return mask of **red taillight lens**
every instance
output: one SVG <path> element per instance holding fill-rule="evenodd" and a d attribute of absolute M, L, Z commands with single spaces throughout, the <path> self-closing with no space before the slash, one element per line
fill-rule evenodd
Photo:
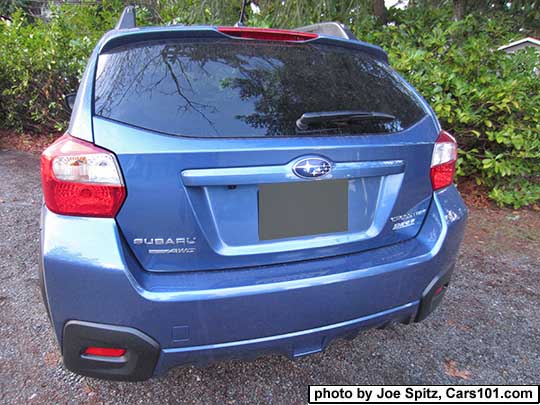
<path fill-rule="evenodd" d="M 252 39 L 274 41 L 287 41 L 300 42 L 312 39 L 317 38 L 319 34 L 304 32 L 261 28 L 239 27 L 218 27 L 218 31 L 231 36 L 247 39 Z"/>
<path fill-rule="evenodd" d="M 441 131 L 438 138 L 435 143 L 432 158 L 430 174 L 433 190 L 437 190 L 448 186 L 452 184 L 454 178 L 457 155 L 457 144 L 454 138 L 447 131 Z"/>
<path fill-rule="evenodd" d="M 60 138 L 42 153 L 41 160 L 41 169 L 43 192 L 46 206 L 52 211 L 58 214 L 77 216 L 108 217 L 115 217 L 125 198 L 126 193 L 115 156 L 111 153 L 83 140 L 78 139 L 66 134 Z"/>
<path fill-rule="evenodd" d="M 438 296 L 440 294 L 444 291 L 445 286 L 439 286 L 434 292 L 433 296 Z"/>
<path fill-rule="evenodd" d="M 124 349 L 116 348 L 94 347 L 88 347 L 84 350 L 83 354 L 86 355 L 94 356 L 111 357 L 119 357 L 123 356 L 126 352 L 126 350 Z"/>

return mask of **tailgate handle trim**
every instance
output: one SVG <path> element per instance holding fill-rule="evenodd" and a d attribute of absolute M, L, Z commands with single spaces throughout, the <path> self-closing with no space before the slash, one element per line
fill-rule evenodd
<path fill-rule="evenodd" d="M 274 183 L 301 181 L 310 181 L 340 179 L 350 179 L 366 177 L 384 176 L 401 173 L 405 170 L 405 163 L 401 160 L 379 161 L 347 162 L 341 162 L 333 163 L 331 173 L 325 176 L 308 180 L 298 177 L 293 173 L 292 168 L 296 160 L 286 165 L 223 168 L 205 169 L 189 169 L 181 172 L 182 183 L 186 186 L 216 186 L 239 185 Z"/>

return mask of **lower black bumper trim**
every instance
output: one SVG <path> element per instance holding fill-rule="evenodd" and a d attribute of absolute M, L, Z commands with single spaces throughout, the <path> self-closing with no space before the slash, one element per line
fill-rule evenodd
<path fill-rule="evenodd" d="M 425 319 L 438 307 L 442 300 L 449 285 L 454 268 L 453 264 L 445 273 L 441 274 L 434 279 L 423 294 L 420 303 L 419 309 L 416 317 L 415 322 L 419 322 Z"/>
<path fill-rule="evenodd" d="M 138 330 L 133 328 L 73 320 L 65 324 L 63 334 L 63 357 L 66 368 L 78 374 L 102 379 L 132 381 L 141 381 L 150 378 L 153 374 L 160 352 L 159 344 L 155 340 Z M 126 353 L 120 358 L 95 357 L 83 355 L 85 348 L 92 347 L 113 347 L 126 349 Z"/>

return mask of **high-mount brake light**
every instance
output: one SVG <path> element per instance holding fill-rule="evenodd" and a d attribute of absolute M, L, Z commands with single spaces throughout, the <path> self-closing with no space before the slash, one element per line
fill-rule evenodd
<path fill-rule="evenodd" d="M 126 192 L 115 156 L 110 152 L 67 134 L 61 137 L 44 151 L 41 156 L 41 168 L 42 184 L 45 203 L 49 210 L 58 214 L 76 216 L 107 217 L 115 217 L 125 198 Z"/>
<path fill-rule="evenodd" d="M 295 31 L 260 28 L 242 27 L 217 27 L 218 31 L 231 36 L 246 39 L 251 39 L 273 41 L 280 41 L 301 42 L 317 38 L 318 34 L 314 33 Z"/>
<path fill-rule="evenodd" d="M 454 177 L 457 158 L 457 144 L 455 138 L 446 131 L 441 131 L 435 143 L 432 155 L 430 174 L 433 190 L 439 190 L 452 184 Z"/>

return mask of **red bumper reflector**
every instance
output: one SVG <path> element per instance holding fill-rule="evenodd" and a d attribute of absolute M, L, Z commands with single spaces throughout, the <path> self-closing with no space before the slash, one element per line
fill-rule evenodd
<path fill-rule="evenodd" d="M 119 357 L 123 356 L 126 352 L 126 350 L 125 349 L 115 348 L 93 347 L 87 347 L 83 353 L 85 355 L 97 356 L 108 357 Z"/>
<path fill-rule="evenodd" d="M 444 286 L 440 286 L 435 290 L 434 295 L 435 296 L 436 296 L 442 293 L 444 289 L 445 286 L 443 285 Z"/>

